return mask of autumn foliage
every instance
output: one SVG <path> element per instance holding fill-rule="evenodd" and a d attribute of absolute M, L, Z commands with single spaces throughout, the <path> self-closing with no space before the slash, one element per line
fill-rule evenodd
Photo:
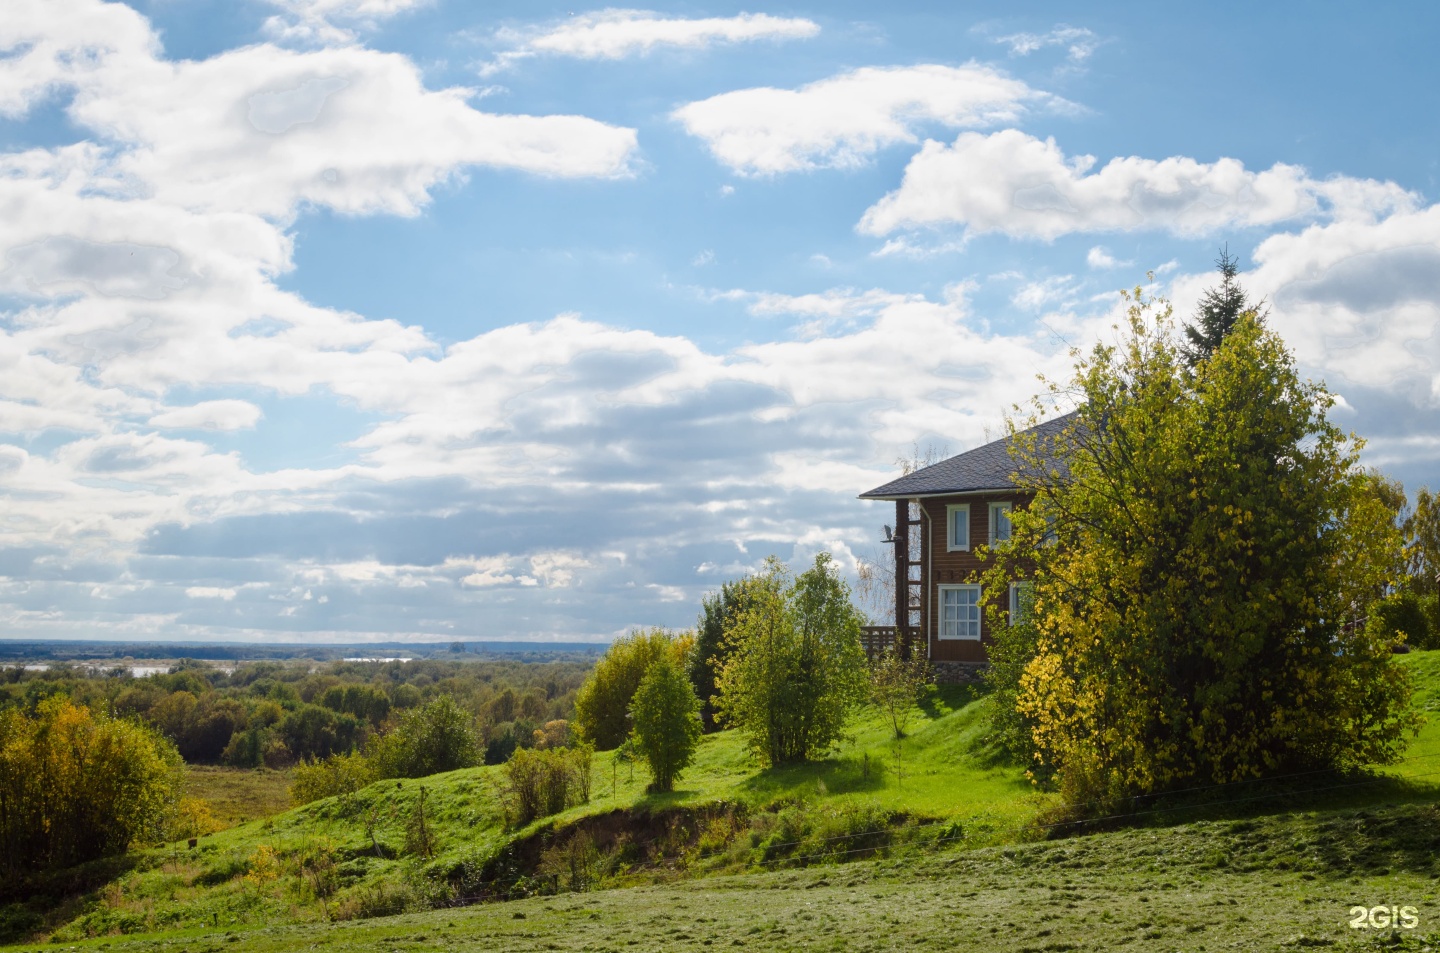
<path fill-rule="evenodd" d="M 1071 802 L 1099 803 L 1193 783 L 1221 783 L 1288 771 L 1354 767 L 1398 759 L 1414 721 L 1405 671 L 1391 662 L 1391 639 L 1361 622 L 1367 606 L 1385 591 L 1401 540 L 1393 520 L 1369 489 L 1357 461 L 1361 443 L 1326 420 L 1334 399 L 1322 386 L 1299 379 L 1290 353 L 1253 313 L 1243 314 L 1215 352 L 1189 368 L 1178 348 L 1169 311 L 1135 291 L 1120 339 L 1079 358 L 1073 380 L 1050 391 L 1055 401 L 1080 399 L 1057 453 L 1016 435 L 1018 478 L 1037 494 L 988 574 L 986 592 L 1005 593 L 1013 580 L 1034 579 L 1031 618 L 1010 631 L 1006 604 L 991 605 L 991 622 L 1001 634 L 999 671 L 1011 680 L 997 696 L 1014 707 L 1001 720 L 1040 774 L 1055 769 Z"/>
<path fill-rule="evenodd" d="M 183 777 L 181 760 L 173 745 L 152 728 L 79 705 L 60 695 L 41 701 L 32 713 L 13 708 L 0 712 L 0 863 L 7 874 L 66 867 L 126 850 L 132 844 L 162 839 L 179 805 Z"/>

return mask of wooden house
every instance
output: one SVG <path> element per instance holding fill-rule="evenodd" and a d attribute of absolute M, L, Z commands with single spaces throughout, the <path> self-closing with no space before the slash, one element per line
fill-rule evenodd
<path fill-rule="evenodd" d="M 866 632 L 866 647 L 871 653 L 892 642 L 905 651 L 923 651 L 941 675 L 963 676 L 984 666 L 992 633 L 982 605 L 982 591 L 977 579 L 981 566 L 976 549 L 1010 536 L 1009 511 L 1024 507 L 1032 496 L 1016 484 L 1017 463 L 1011 453 L 1011 438 L 1004 438 L 925 467 L 861 494 L 860 499 L 894 501 L 896 522 L 892 532 L 895 562 L 896 624 L 892 627 L 870 627 Z M 1031 429 L 1039 447 L 1052 447 L 1072 417 L 1067 414 Z M 1019 611 L 1020 583 L 1007 594 L 1012 612 Z"/>

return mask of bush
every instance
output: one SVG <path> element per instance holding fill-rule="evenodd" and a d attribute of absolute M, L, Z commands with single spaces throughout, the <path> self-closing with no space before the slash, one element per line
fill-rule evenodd
<path fill-rule="evenodd" d="M 1420 650 L 1437 648 L 1437 634 L 1432 628 L 1420 597 L 1411 592 L 1400 592 L 1378 600 L 1370 606 L 1367 616 L 1367 626 L 1375 626 L 1375 637 L 1382 640 L 1394 639 L 1397 635 L 1404 637 L 1405 644 Z"/>
<path fill-rule="evenodd" d="M 290 790 L 291 805 L 298 806 L 327 797 L 352 793 L 363 788 L 377 779 L 374 764 L 361 753 L 349 753 L 317 761 L 306 762 L 296 766 Z"/>
<path fill-rule="evenodd" d="M 634 632 L 630 636 L 616 640 L 598 663 L 576 696 L 574 727 L 579 737 L 599 750 L 611 750 L 623 743 L 630 733 L 629 711 L 636 690 L 650 665 L 663 654 L 683 665 L 694 643 L 691 635 L 677 637 L 661 629 L 655 629 L 648 632 Z"/>
<path fill-rule="evenodd" d="M 516 828 L 539 818 L 558 813 L 572 806 L 588 801 L 592 751 L 587 745 L 575 749 L 517 750 L 505 765 L 505 782 L 503 794 L 508 822 Z"/>
<path fill-rule="evenodd" d="M 149 727 L 79 706 L 60 695 L 41 701 L 32 716 L 13 708 L 0 713 L 0 863 L 6 871 L 66 867 L 124 851 L 132 844 L 158 840 L 166 834 L 175 814 L 183 781 L 183 765 L 173 745 Z"/>
<path fill-rule="evenodd" d="M 524 748 L 533 746 L 535 732 L 539 730 L 530 722 L 519 720 L 494 725 L 490 730 L 483 757 L 484 763 L 488 765 L 504 764 L 518 748 Z"/>
<path fill-rule="evenodd" d="M 839 577 L 828 553 L 820 553 L 811 568 L 793 580 L 784 564 L 771 556 L 764 574 L 750 580 L 748 608 L 739 614 L 727 637 L 732 651 L 718 677 L 719 710 L 722 720 L 739 728 L 762 763 L 773 765 L 803 761 L 822 755 L 838 740 L 852 708 L 865 697 L 866 663 L 859 639 L 861 617 L 850 601 L 848 585 Z"/>
<path fill-rule="evenodd" d="M 479 760 L 479 747 L 471 727 L 472 717 L 460 708 L 449 695 L 441 695 L 422 707 L 407 711 L 396 729 L 377 743 L 370 754 L 379 777 L 403 777 L 416 778 L 472 766 Z"/>
<path fill-rule="evenodd" d="M 635 694 L 631 710 L 636 744 L 652 775 L 651 792 L 670 792 L 680 773 L 691 764 L 702 730 L 699 714 L 700 704 L 685 673 L 668 654 L 663 654 L 650 665 Z"/>

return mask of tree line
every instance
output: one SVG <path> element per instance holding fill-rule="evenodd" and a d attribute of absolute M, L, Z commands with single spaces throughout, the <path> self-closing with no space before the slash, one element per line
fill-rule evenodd
<path fill-rule="evenodd" d="M 244 664 L 225 674 L 201 662 L 183 661 L 168 672 L 135 679 L 122 669 L 95 676 L 78 666 L 60 664 L 35 672 L 17 666 L 0 668 L 0 710 L 14 708 L 32 712 L 47 697 L 62 696 L 95 710 L 138 719 L 168 737 L 186 762 L 235 766 L 280 768 L 364 749 L 371 738 L 388 734 L 411 711 L 439 697 L 449 696 L 471 721 L 483 761 L 500 764 L 518 747 L 528 747 L 548 722 L 569 719 L 578 688 L 592 664 L 589 658 L 546 662 L 490 661 L 335 662 L 316 667 L 303 663 L 260 662 Z"/>

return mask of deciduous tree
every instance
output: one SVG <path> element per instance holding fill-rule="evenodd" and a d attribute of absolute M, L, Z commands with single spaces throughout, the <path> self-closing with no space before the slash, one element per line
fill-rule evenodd
<path fill-rule="evenodd" d="M 1018 714 L 1030 724 L 1031 756 L 1060 770 L 1063 790 L 1074 800 L 1113 798 L 1201 781 L 1226 782 L 1287 770 L 1349 767 L 1396 760 L 1416 719 L 1407 708 L 1410 686 L 1405 670 L 1392 663 L 1390 638 L 1355 622 L 1387 583 L 1401 535 L 1357 463 L 1361 441 L 1338 430 L 1325 417 L 1334 400 L 1323 387 L 1300 379 L 1284 344 L 1251 313 L 1242 314 L 1211 356 L 1190 370 L 1175 343 L 1170 309 L 1135 290 L 1120 340 L 1078 358 L 1072 382 L 1051 385 L 1050 396 L 1078 395 L 1082 403 L 1056 447 L 1017 435 L 1017 478 L 1037 495 L 1027 511 L 1014 514 L 1012 541 L 999 550 L 985 589 L 999 596 L 1015 578 L 1033 578 L 1034 650 L 1014 685 Z M 996 598 L 989 606 L 992 625 L 1003 625 L 1007 607 Z"/>
<path fill-rule="evenodd" d="M 732 650 L 718 677 L 720 718 L 743 731 L 751 748 L 763 763 L 773 765 L 809 760 L 829 750 L 840 735 L 852 708 L 866 696 L 865 660 L 859 640 L 861 617 L 851 602 L 849 589 L 827 553 L 820 553 L 809 570 L 795 578 L 777 558 L 768 559 L 765 571 L 754 579 L 749 605 L 726 635 Z"/>
<path fill-rule="evenodd" d="M 692 763 L 701 732 L 699 713 L 700 704 L 686 675 L 667 652 L 659 656 L 647 670 L 634 696 L 631 709 L 634 739 L 640 754 L 649 767 L 653 779 L 649 790 L 659 792 L 670 791 L 681 772 Z"/>
<path fill-rule="evenodd" d="M 596 750 L 611 750 L 623 743 L 631 732 L 630 707 L 636 691 L 647 670 L 660 657 L 667 654 L 680 665 L 687 663 L 695 642 L 692 634 L 675 635 L 659 628 L 646 632 L 637 631 L 612 643 L 576 696 L 574 728 L 581 739 L 593 745 Z"/>

